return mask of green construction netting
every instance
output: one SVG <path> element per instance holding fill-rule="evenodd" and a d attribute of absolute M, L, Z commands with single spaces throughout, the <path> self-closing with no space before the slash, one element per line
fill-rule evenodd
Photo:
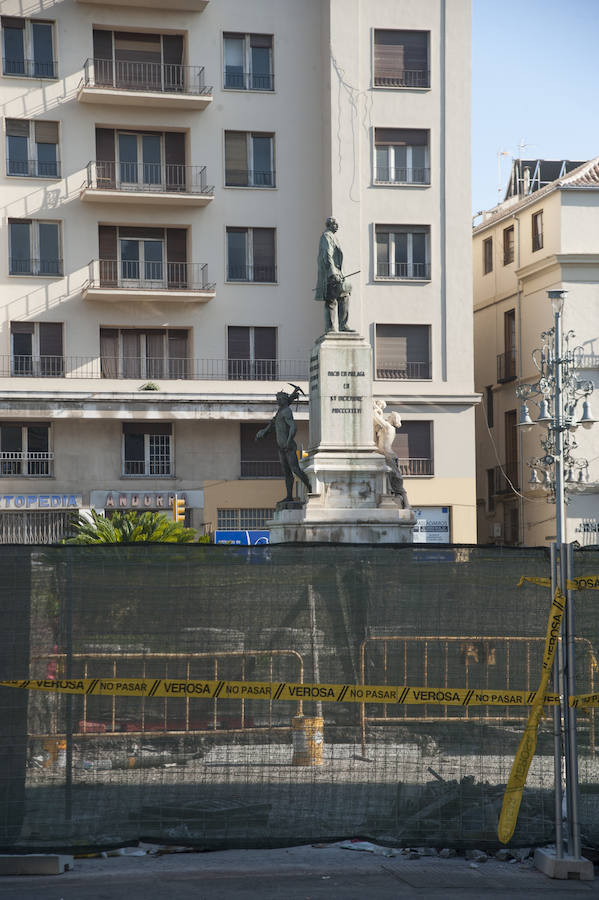
<path fill-rule="evenodd" d="M 255 547 L 139 545 L 104 547 L 1 546 L 0 679 L 161 678 L 407 685 L 419 687 L 536 690 L 551 594 L 547 587 L 516 587 L 521 575 L 550 575 L 546 549 L 451 546 L 365 546 L 297 545 Z M 496 828 L 503 792 L 529 708 L 514 707 L 327 703 L 303 700 L 303 715 L 324 717 L 324 743 L 318 746 L 291 732 L 299 703 L 290 700 L 73 696 L 1 687 L 0 845 L 30 849 L 117 844 L 137 839 L 212 847 L 263 847 L 358 836 L 405 845 L 497 846 Z M 553 735 L 550 715 L 542 724 L 513 843 L 528 846 L 553 839 Z M 595 714 L 579 711 L 582 841 L 599 844 L 599 771 Z M 598 592 L 576 595 L 578 690 L 591 690 L 597 678 L 595 654 L 599 637 Z M 575 573 L 599 572 L 599 552 L 575 553 Z M 302 742 L 322 758 L 321 765 L 295 765 Z"/>

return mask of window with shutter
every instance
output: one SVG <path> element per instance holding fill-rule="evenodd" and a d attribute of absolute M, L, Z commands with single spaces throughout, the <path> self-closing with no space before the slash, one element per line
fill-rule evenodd
<path fill-rule="evenodd" d="M 385 183 L 430 184 L 429 154 L 429 132 L 425 129 L 411 129 L 375 128 L 375 157 L 376 161 L 375 182 Z"/>
<path fill-rule="evenodd" d="M 37 78 L 56 78 L 56 72 L 54 57 L 54 23 L 50 21 L 18 18 L 2 16 L 1 20 L 3 43 L 3 74 Z"/>
<path fill-rule="evenodd" d="M 411 279 L 430 280 L 430 272 L 429 227 L 417 225 L 375 225 L 376 278 Z"/>
<path fill-rule="evenodd" d="M 415 476 L 429 476 L 434 474 L 432 447 L 432 421 L 404 421 L 400 428 L 396 430 L 396 437 L 393 443 L 393 450 L 396 455 L 400 469 L 404 475 Z"/>
<path fill-rule="evenodd" d="M 226 32 L 223 36 L 224 78 L 224 89 L 264 91 L 273 91 L 274 85 L 272 54 L 273 36 L 264 34 L 247 34 Z"/>
<path fill-rule="evenodd" d="M 58 121 L 32 120 L 6 119 L 7 147 L 7 175 L 14 175 L 53 178 L 59 177 L 58 146 Z"/>
<path fill-rule="evenodd" d="M 41 220 L 9 219 L 10 275 L 58 276 L 62 274 L 62 262 L 60 244 L 60 223 Z"/>
<path fill-rule="evenodd" d="M 377 324 L 375 332 L 376 336 L 376 377 L 382 379 L 413 379 L 430 379 L 430 325 L 395 325 Z"/>
<path fill-rule="evenodd" d="M 272 327 L 252 326 L 228 326 L 228 377 L 232 380 L 244 379 L 259 380 L 270 380 L 276 378 L 277 372 L 276 347 L 276 328 Z"/>
<path fill-rule="evenodd" d="M 171 425 L 167 423 L 123 423 L 123 474 L 127 476 L 170 476 L 172 472 L 171 450 L 172 446 Z"/>
<path fill-rule="evenodd" d="M 247 132 L 227 131 L 225 134 L 225 184 L 228 186 L 247 186 L 249 181 L 248 146 L 248 137 Z"/>
<path fill-rule="evenodd" d="M 12 375 L 33 375 L 37 377 L 64 377 L 63 340 L 63 323 L 49 322 L 11 322 L 12 361 Z"/>
<path fill-rule="evenodd" d="M 272 282 L 276 281 L 275 255 L 275 229 L 271 228 L 252 228 L 253 248 L 253 281 L 266 282 Z"/>
<path fill-rule="evenodd" d="M 424 31 L 411 31 L 374 29 L 374 85 L 381 87 L 404 88 L 426 88 L 430 87 L 428 56 L 429 33 Z"/>

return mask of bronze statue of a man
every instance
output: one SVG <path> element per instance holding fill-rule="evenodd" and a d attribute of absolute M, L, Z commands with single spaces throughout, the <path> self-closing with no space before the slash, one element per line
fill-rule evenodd
<path fill-rule="evenodd" d="M 294 386 L 294 391 L 290 394 L 283 391 L 277 392 L 276 397 L 278 408 L 277 412 L 268 425 L 258 431 L 255 440 L 263 438 L 274 430 L 279 456 L 285 479 L 287 494 L 282 502 L 293 501 L 293 492 L 294 476 L 302 482 L 310 492 L 310 481 L 299 465 L 297 457 L 297 446 L 294 439 L 297 430 L 290 404 L 302 393 L 301 388 Z"/>
<path fill-rule="evenodd" d="M 347 326 L 349 308 L 349 297 L 351 293 L 351 285 L 342 273 L 343 255 L 336 233 L 339 227 L 335 218 L 329 217 L 326 221 L 326 227 L 319 241 L 317 264 L 317 282 L 315 292 L 315 299 L 325 303 L 325 332 L 352 332 Z"/>

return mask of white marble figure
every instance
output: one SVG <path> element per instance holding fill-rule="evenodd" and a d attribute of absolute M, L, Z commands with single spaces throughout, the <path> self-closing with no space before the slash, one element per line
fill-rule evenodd
<path fill-rule="evenodd" d="M 378 452 L 384 456 L 390 469 L 389 482 L 391 493 L 399 497 L 402 508 L 409 509 L 410 505 L 403 484 L 403 477 L 399 469 L 392 445 L 396 435 L 396 428 L 401 427 L 402 422 L 400 414 L 394 411 L 385 415 L 386 401 L 379 399 L 373 399 L 373 415 L 374 439 Z"/>

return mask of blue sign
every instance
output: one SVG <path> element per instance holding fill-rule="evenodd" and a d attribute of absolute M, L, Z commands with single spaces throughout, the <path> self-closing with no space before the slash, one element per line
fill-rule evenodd
<path fill-rule="evenodd" d="M 253 545 L 270 544 L 270 533 L 268 530 L 234 531 L 217 531 L 215 533 L 215 544 Z"/>

